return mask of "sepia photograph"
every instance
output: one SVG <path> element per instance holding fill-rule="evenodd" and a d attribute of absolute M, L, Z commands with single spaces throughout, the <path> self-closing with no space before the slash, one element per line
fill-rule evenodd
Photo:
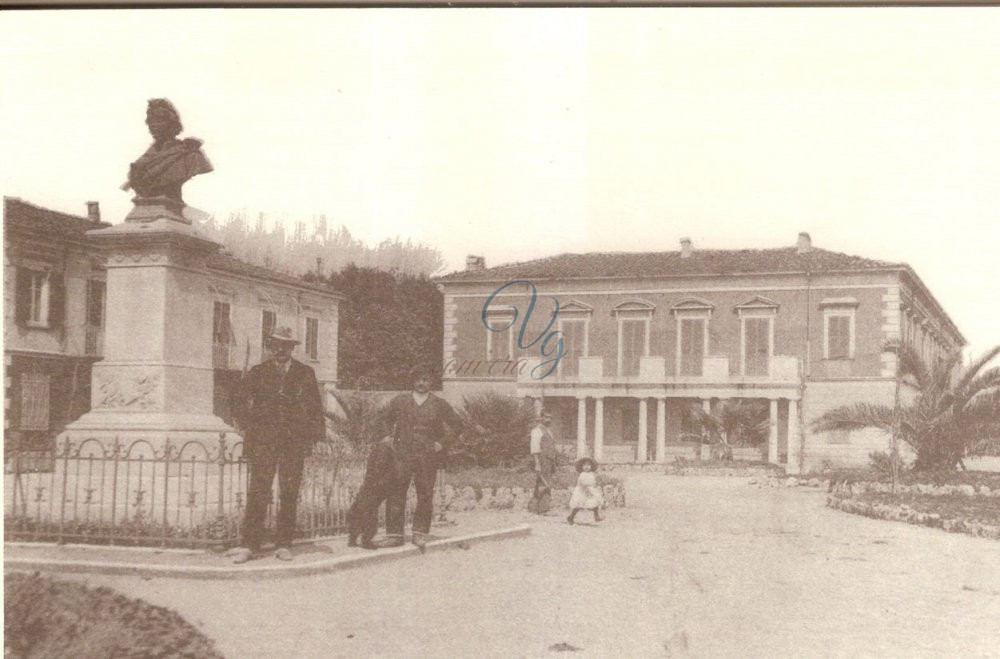
<path fill-rule="evenodd" d="M 343 7 L 11 9 L 0 14 L 0 183 L 3 200 L 4 330 L 4 658 L 649 657 L 1000 657 L 1000 10 L 997 6 Z"/>

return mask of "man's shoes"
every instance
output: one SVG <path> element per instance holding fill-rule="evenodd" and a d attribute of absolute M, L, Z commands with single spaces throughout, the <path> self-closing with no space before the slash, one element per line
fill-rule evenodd
<path fill-rule="evenodd" d="M 352 534 L 348 536 L 347 547 L 354 547 L 358 546 L 358 537 Z"/>
<path fill-rule="evenodd" d="M 411 540 L 412 544 L 416 546 L 421 552 L 425 552 L 427 540 L 425 534 L 419 534 L 415 533 Z"/>
<path fill-rule="evenodd" d="M 253 556 L 251 549 L 245 547 L 241 547 L 234 550 L 231 554 L 233 564 L 242 564 L 248 562 Z"/>
<path fill-rule="evenodd" d="M 377 548 L 391 548 L 400 547 L 404 545 L 404 541 L 402 537 L 387 537 L 382 539 L 375 543 L 374 543 Z"/>
<path fill-rule="evenodd" d="M 278 560 L 287 561 L 292 561 L 293 559 L 292 554 L 288 548 L 283 547 L 276 550 L 275 556 Z"/>
<path fill-rule="evenodd" d="M 356 545 L 365 549 L 372 550 L 376 550 L 380 547 L 374 543 L 371 538 L 362 538 L 360 542 Z"/>

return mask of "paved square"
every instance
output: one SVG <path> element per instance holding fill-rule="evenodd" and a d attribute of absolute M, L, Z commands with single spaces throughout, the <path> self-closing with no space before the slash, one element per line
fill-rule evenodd
<path fill-rule="evenodd" d="M 534 521 L 532 536 L 334 574 L 278 580 L 214 582 L 94 576 L 86 579 L 175 609 L 215 639 L 221 652 L 232 657 L 428 656 L 483 657 L 543 656 L 577 647 L 579 656 L 751 656 L 866 656 L 895 657 L 1000 656 L 1000 542 L 868 519 L 826 509 L 823 492 L 749 487 L 746 480 L 637 474 L 628 477 L 629 509 L 610 511 L 605 522 L 567 525 L 562 515 L 539 518 L 516 512 L 498 514 L 498 526 Z"/>

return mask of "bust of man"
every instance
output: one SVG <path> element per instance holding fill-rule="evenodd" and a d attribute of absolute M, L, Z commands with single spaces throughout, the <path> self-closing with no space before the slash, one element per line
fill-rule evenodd
<path fill-rule="evenodd" d="M 167 198 L 182 204 L 181 189 L 184 183 L 194 176 L 213 171 L 212 167 L 201 149 L 202 142 L 196 138 L 177 139 L 183 129 L 178 112 L 168 99 L 149 99 L 145 120 L 154 142 L 130 167 L 127 182 L 122 186 L 123 190 L 133 189 L 140 198 Z"/>

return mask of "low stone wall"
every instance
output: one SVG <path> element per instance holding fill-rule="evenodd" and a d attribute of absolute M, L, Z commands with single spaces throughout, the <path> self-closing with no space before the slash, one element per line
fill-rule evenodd
<path fill-rule="evenodd" d="M 599 470 L 600 472 L 611 473 L 653 472 L 657 473 L 662 471 L 664 467 L 664 463 L 647 462 L 649 463 L 601 463 Z"/>
<path fill-rule="evenodd" d="M 774 478 L 776 473 L 783 473 L 779 469 L 757 466 L 709 467 L 701 467 L 694 465 L 668 465 L 662 470 L 666 475 L 687 476 L 717 476 L 740 477 L 750 477 L 759 479 Z"/>
<path fill-rule="evenodd" d="M 1000 540 L 1000 526 L 954 518 L 943 518 L 937 514 L 918 511 L 904 504 L 885 504 L 865 501 L 832 493 L 827 500 L 827 505 L 835 509 L 876 519 L 896 521 L 942 529 L 949 532 L 964 533 L 980 537 Z"/>
<path fill-rule="evenodd" d="M 981 496 L 1000 497 L 1000 488 L 992 489 L 984 484 L 977 488 L 970 484 L 954 485 L 914 484 L 908 485 L 900 484 L 897 492 L 904 494 L 918 494 L 936 496 L 963 495 L 968 496 Z M 847 496 L 861 494 L 868 492 L 885 493 L 892 493 L 891 483 L 864 481 L 838 482 L 830 490 L 839 496 Z"/>
<path fill-rule="evenodd" d="M 457 512 L 475 510 L 524 510 L 532 497 L 533 490 L 529 488 L 509 487 L 475 487 L 469 486 L 458 488 L 446 484 L 440 490 L 435 504 L 438 509 Z M 625 486 L 621 483 L 603 485 L 604 507 L 624 507 L 626 503 Z M 552 507 L 557 508 L 567 508 L 572 489 L 553 489 L 551 493 Z"/>
<path fill-rule="evenodd" d="M 759 488 L 768 487 L 802 487 L 826 489 L 830 490 L 830 481 L 826 479 L 814 478 L 778 477 L 768 473 L 765 477 L 751 477 L 747 484 L 755 485 Z"/>

